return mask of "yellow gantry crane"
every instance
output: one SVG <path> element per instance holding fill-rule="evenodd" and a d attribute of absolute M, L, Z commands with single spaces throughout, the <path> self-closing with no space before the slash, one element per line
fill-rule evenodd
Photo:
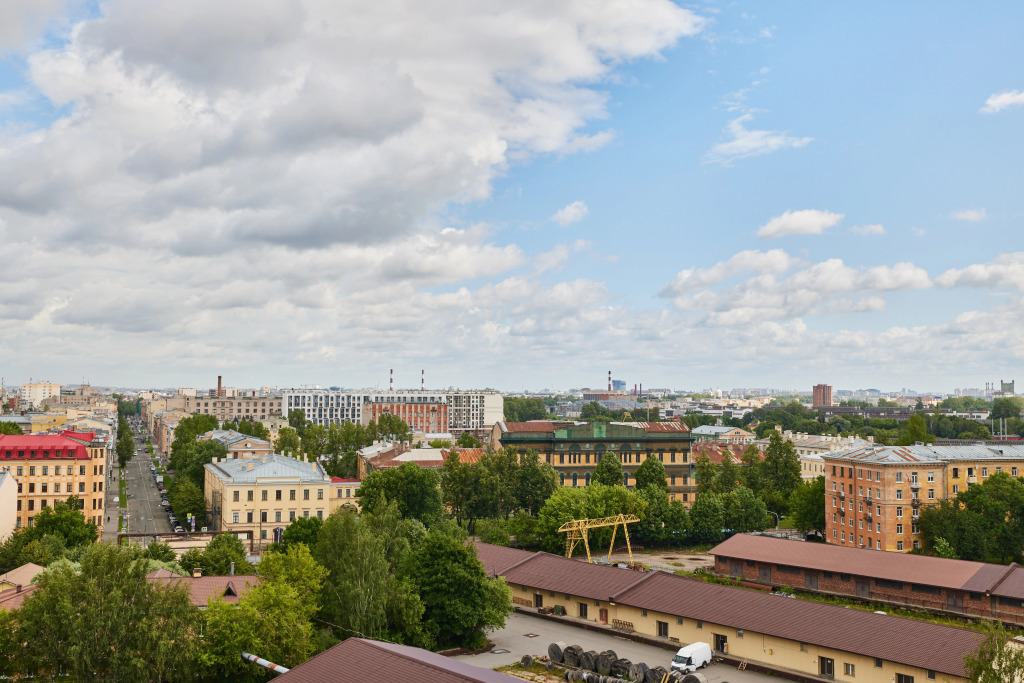
<path fill-rule="evenodd" d="M 566 557 L 571 558 L 573 551 L 580 542 L 584 543 L 587 553 L 588 562 L 592 562 L 588 538 L 590 529 L 612 526 L 613 530 L 608 556 L 609 562 L 614 547 L 614 543 L 618 525 L 622 525 L 631 564 L 633 560 L 629 537 L 627 524 L 640 521 L 637 516 L 630 514 L 618 514 L 620 515 L 605 518 L 572 520 L 564 524 L 559 528 L 559 532 L 567 533 L 566 544 Z"/>

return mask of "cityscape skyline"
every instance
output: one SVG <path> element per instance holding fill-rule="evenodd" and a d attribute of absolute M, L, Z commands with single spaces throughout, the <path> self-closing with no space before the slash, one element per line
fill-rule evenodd
<path fill-rule="evenodd" d="M 951 4 L 904 3 L 867 14 L 855 6 L 800 7 L 634 0 L 612 4 L 454 3 L 219 3 L 217 12 L 194 0 L 161 7 L 87 0 L 80 3 L 6 3 L 0 36 L 0 228 L 6 255 L 0 303 L 0 366 L 58 377 L 101 376 L 114 384 L 223 374 L 280 385 L 343 377 L 346 385 L 381 385 L 383 367 L 411 374 L 425 367 L 454 386 L 570 386 L 609 368 L 631 382 L 681 386 L 794 385 L 957 387 L 968 377 L 1012 377 L 1024 358 L 1024 336 L 1012 321 L 1024 313 L 1024 252 L 1013 251 L 1021 211 L 1013 172 L 1023 150 L 1024 84 L 1018 71 L 1024 48 L 1015 32 L 1024 7 L 1001 3 L 964 13 Z"/>

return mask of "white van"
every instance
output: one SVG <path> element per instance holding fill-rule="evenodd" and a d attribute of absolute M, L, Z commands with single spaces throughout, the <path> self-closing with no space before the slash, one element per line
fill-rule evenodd
<path fill-rule="evenodd" d="M 696 642 L 679 649 L 672 661 L 671 668 L 674 671 L 679 671 L 683 673 L 691 673 L 708 665 L 712 660 L 712 651 L 709 645 L 703 642 Z"/>

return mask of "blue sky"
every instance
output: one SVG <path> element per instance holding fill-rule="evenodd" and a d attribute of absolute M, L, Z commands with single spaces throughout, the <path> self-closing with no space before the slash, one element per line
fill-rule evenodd
<path fill-rule="evenodd" d="M 510 389 L 598 385 L 607 369 L 630 382 L 679 388 L 832 385 L 947 391 L 1012 377 L 1024 357 L 1024 339 L 1014 323 L 1023 311 L 1024 255 L 1016 243 L 1024 97 L 1018 4 L 903 3 L 865 10 L 855 4 L 671 3 L 666 0 L 632 0 L 624 6 L 473 3 L 328 6 L 311 0 L 286 4 L 225 2 L 213 13 L 191 0 L 156 10 L 118 1 L 80 4 L 12 2 L 0 18 L 0 183 L 0 235 L 10 246 L 6 301 L 0 301 L 0 360 L 8 377 L 92 378 L 95 383 L 198 385 L 221 373 L 239 385 L 372 384 L 392 366 L 413 385 L 423 367 L 436 384 Z"/>

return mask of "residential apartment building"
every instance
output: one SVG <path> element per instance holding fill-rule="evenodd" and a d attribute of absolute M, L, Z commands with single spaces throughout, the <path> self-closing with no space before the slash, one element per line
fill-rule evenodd
<path fill-rule="evenodd" d="M 299 517 L 315 517 L 323 519 L 338 507 L 351 502 L 353 495 L 345 496 L 345 488 L 352 494 L 352 484 L 339 479 L 336 483 L 319 463 L 311 463 L 276 454 L 256 458 L 216 460 L 205 466 L 204 488 L 207 508 L 211 511 L 210 529 L 214 531 L 248 532 L 262 544 L 279 539 L 284 527 Z"/>
<path fill-rule="evenodd" d="M 225 446 L 228 452 L 227 459 L 250 458 L 262 457 L 273 453 L 273 447 L 270 441 L 264 440 L 232 430 L 213 430 L 197 436 L 197 441 L 215 441 Z"/>
<path fill-rule="evenodd" d="M 678 499 L 688 506 L 695 497 L 694 467 L 690 454 L 693 437 L 685 424 L 674 422 L 562 422 L 541 420 L 528 422 L 498 422 L 493 426 L 490 443 L 494 448 L 513 447 L 521 453 L 531 450 L 538 452 L 542 460 L 553 466 L 564 486 L 585 486 L 590 484 L 594 469 L 605 453 L 615 453 L 622 464 L 625 485 L 632 486 L 638 466 L 649 457 L 657 457 L 665 467 L 666 481 L 671 499 Z"/>
<path fill-rule="evenodd" d="M 17 484 L 17 495 L 15 528 L 32 527 L 34 516 L 39 511 L 71 496 L 77 496 L 85 518 L 101 526 L 104 514 L 104 486 L 110 449 L 106 441 L 92 433 L 64 433 L 68 435 L 55 434 L 18 436 L 0 435 L 0 469 L 13 476 Z"/>
<path fill-rule="evenodd" d="M 194 403 L 193 413 L 215 415 L 221 422 L 228 421 L 253 421 L 279 418 L 283 417 L 281 396 L 256 395 L 237 395 L 230 397 L 202 396 L 191 399 Z"/>
<path fill-rule="evenodd" d="M 377 421 L 384 414 L 396 415 L 409 425 L 412 430 L 427 433 L 439 433 L 447 430 L 449 421 L 449 409 L 447 403 L 379 403 L 368 403 L 363 405 L 361 421 L 364 425 L 372 421 Z"/>
<path fill-rule="evenodd" d="M 11 472 L 0 468 L 0 543 L 4 543 L 17 527 L 18 484 Z"/>
<path fill-rule="evenodd" d="M 447 412 L 447 422 L 426 431 L 459 434 L 465 431 L 484 432 L 503 417 L 503 397 L 499 393 L 491 391 L 425 391 L 403 390 L 391 391 L 369 390 L 352 391 L 336 389 L 288 389 L 282 393 L 282 410 L 285 417 L 293 410 L 301 410 L 311 423 L 325 426 L 332 423 L 351 422 L 366 424 L 373 418 L 374 410 L 378 415 L 385 411 L 397 415 L 404 405 L 411 417 L 418 417 L 425 422 L 430 421 L 430 408 L 444 406 Z"/>
<path fill-rule="evenodd" d="M 22 385 L 21 400 L 30 408 L 41 408 L 45 405 L 57 405 L 60 401 L 61 384 L 47 382 L 37 382 L 35 383 L 27 383 Z"/>
<path fill-rule="evenodd" d="M 921 507 L 952 497 L 973 484 L 980 483 L 996 472 L 1005 472 L 1014 477 L 1024 474 L 1024 445 L 993 445 L 941 446 L 924 445 L 887 447 L 873 445 L 824 455 L 826 486 L 826 540 L 830 543 L 892 551 L 908 551 L 922 547 L 918 520 Z"/>
<path fill-rule="evenodd" d="M 832 396 L 833 390 L 832 386 L 825 384 L 818 384 L 813 387 L 812 406 L 816 408 L 821 407 L 831 407 L 833 402 L 833 398 Z"/>

